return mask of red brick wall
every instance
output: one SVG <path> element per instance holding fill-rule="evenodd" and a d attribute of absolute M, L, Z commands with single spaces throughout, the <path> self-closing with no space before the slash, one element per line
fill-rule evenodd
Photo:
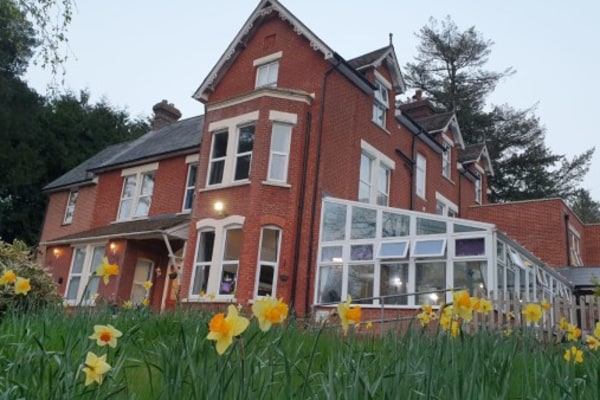
<path fill-rule="evenodd" d="M 490 204 L 483 206 L 468 207 L 466 218 L 497 224 L 498 229 L 525 247 L 547 264 L 554 267 L 567 265 L 568 261 L 567 256 L 566 228 L 564 216 L 569 214 L 569 221 L 579 232 L 583 231 L 582 226 L 563 201 L 559 199 L 549 199 L 499 204 Z"/>
<path fill-rule="evenodd" d="M 68 190 L 50 193 L 47 209 L 40 241 L 43 242 L 86 230 L 92 228 L 92 219 L 94 212 L 94 204 L 96 193 L 96 189 L 95 185 L 84 186 L 79 188 L 78 196 L 75 207 L 72 223 L 68 224 L 63 224 L 65 213 L 70 191 Z"/>
<path fill-rule="evenodd" d="M 593 224 L 585 226 L 584 231 L 584 238 L 581 243 L 584 250 L 584 264 L 590 266 L 600 266 L 600 224 Z"/>

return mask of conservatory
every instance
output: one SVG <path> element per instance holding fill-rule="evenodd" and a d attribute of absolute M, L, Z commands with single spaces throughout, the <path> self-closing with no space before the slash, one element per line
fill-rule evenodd
<path fill-rule="evenodd" d="M 323 198 L 317 272 L 314 303 L 321 304 L 338 302 L 350 295 L 353 303 L 402 308 L 412 308 L 427 304 L 436 305 L 451 301 L 452 289 L 468 289 L 472 294 L 496 298 L 500 295 L 525 301 L 551 300 L 556 297 L 570 298 L 572 287 L 567 280 L 524 248 L 496 229 L 495 225 L 468 220 L 326 197 Z"/>

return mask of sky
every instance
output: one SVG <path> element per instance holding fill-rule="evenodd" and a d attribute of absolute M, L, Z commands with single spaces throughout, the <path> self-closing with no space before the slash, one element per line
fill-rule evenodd
<path fill-rule="evenodd" d="M 344 58 L 349 59 L 388 45 L 390 32 L 401 67 L 414 59 L 419 41 L 415 35 L 432 17 L 439 20 L 449 15 L 462 31 L 474 25 L 484 38 L 494 41 L 487 69 L 501 72 L 511 66 L 517 73 L 500 82 L 494 93 L 487 99 L 487 104 L 507 104 L 518 109 L 535 108 L 535 114 L 546 129 L 546 143 L 554 153 L 572 157 L 592 147 L 597 147 L 590 170 L 582 186 L 589 190 L 596 201 L 600 201 L 600 135 L 594 131 L 600 104 L 597 100 L 600 89 L 600 24 L 596 21 L 600 11 L 600 2 L 594 0 L 500 1 L 433 0 L 423 1 L 374 0 L 368 2 L 353 0 L 279 0 L 322 40 Z M 149 117 L 155 104 L 165 98 L 181 110 L 184 118 L 203 114 L 203 105 L 191 97 L 226 49 L 260 0 L 176 0 L 167 2 L 154 0 L 76 0 L 76 7 L 72 23 L 69 28 L 69 59 L 66 65 L 65 88 L 72 91 L 89 90 L 93 102 L 105 98 L 112 106 L 127 110 L 132 117 Z M 51 79 L 49 72 L 32 66 L 25 77 L 30 86 L 44 94 Z M 412 91 L 400 96 L 404 100 Z"/>

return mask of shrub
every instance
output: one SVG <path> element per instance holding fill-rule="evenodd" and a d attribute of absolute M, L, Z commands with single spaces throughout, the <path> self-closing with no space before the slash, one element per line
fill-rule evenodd
<path fill-rule="evenodd" d="M 61 298 L 58 293 L 56 286 L 47 270 L 40 265 L 35 258 L 31 250 L 24 242 L 17 240 L 10 244 L 0 240 L 0 276 L 6 271 L 11 270 L 19 277 L 29 279 L 31 290 L 25 295 L 15 293 L 14 285 L 6 284 L 0 286 L 0 316 L 8 311 L 15 310 L 19 311 L 42 307 L 49 305 L 57 305 L 61 303 Z"/>

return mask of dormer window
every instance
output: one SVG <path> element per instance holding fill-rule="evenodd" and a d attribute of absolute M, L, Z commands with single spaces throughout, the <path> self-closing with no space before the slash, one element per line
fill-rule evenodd
<path fill-rule="evenodd" d="M 446 178 L 451 179 L 451 147 L 445 140 L 443 144 L 444 150 L 442 154 L 442 175 Z"/>
<path fill-rule="evenodd" d="M 384 84 L 378 80 L 375 83 L 376 89 L 374 93 L 373 120 L 376 124 L 384 128 L 385 128 L 385 124 L 387 111 L 389 107 L 389 103 L 388 101 L 389 95 L 388 90 Z"/>
<path fill-rule="evenodd" d="M 276 87 L 278 78 L 279 62 L 282 56 L 282 52 L 280 51 L 255 60 L 254 59 L 253 65 L 257 67 L 256 74 L 256 81 L 255 88 L 268 87 Z"/>
<path fill-rule="evenodd" d="M 131 168 L 123 170 L 121 174 L 123 177 L 123 188 L 117 220 L 120 221 L 148 216 L 153 192 L 155 177 L 155 173 L 158 168 L 158 163 L 154 163 L 143 166 Z"/>
<path fill-rule="evenodd" d="M 475 201 L 478 205 L 482 203 L 482 189 L 481 174 L 477 172 L 476 171 L 475 190 Z"/>

